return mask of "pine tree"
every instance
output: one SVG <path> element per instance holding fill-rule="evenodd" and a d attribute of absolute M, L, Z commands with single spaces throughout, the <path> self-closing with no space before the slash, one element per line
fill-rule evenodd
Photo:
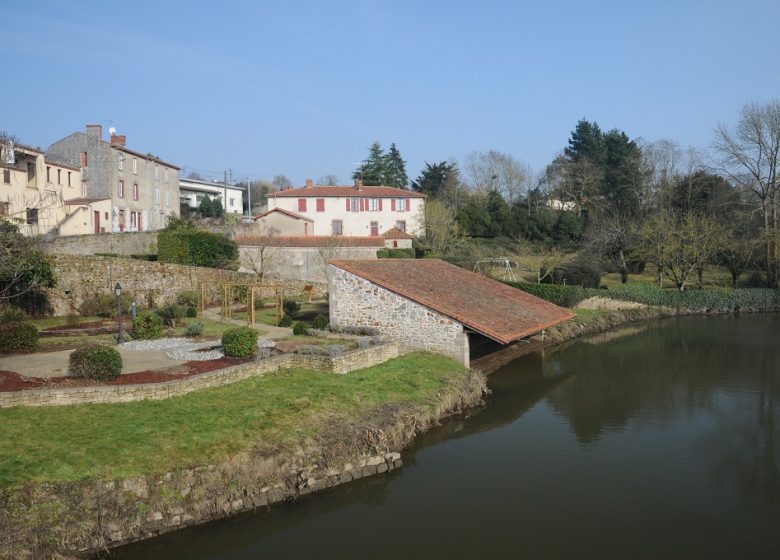
<path fill-rule="evenodd" d="M 386 156 L 379 142 L 373 142 L 369 150 L 369 155 L 353 173 L 353 179 L 361 179 L 364 185 L 382 185 L 386 175 Z"/>
<path fill-rule="evenodd" d="M 411 183 L 412 189 L 418 192 L 434 197 L 440 195 L 445 189 L 450 181 L 457 180 L 457 176 L 458 172 L 455 164 L 445 161 L 432 164 L 426 162 L 424 168 L 417 179 Z"/>
<path fill-rule="evenodd" d="M 213 204 L 211 198 L 206 194 L 201 201 L 199 207 L 199 211 L 202 217 L 214 217 L 214 209 Z"/>
<path fill-rule="evenodd" d="M 213 213 L 214 217 L 219 218 L 224 214 L 224 209 L 220 198 L 216 198 L 212 203 L 213 209 Z"/>
<path fill-rule="evenodd" d="M 395 144 L 396 143 L 392 143 L 385 158 L 385 171 L 384 184 L 390 186 L 401 188 L 407 188 L 409 181 L 405 166 L 406 164 Z"/>

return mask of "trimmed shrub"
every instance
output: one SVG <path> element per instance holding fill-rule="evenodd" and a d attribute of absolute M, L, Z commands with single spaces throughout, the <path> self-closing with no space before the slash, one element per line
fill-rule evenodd
<path fill-rule="evenodd" d="M 296 335 L 302 335 L 304 336 L 308 334 L 308 327 L 305 323 L 301 322 L 296 322 L 293 327 L 293 334 Z"/>
<path fill-rule="evenodd" d="M 194 307 L 185 307 L 186 311 L 185 314 L 187 318 L 196 318 L 198 313 L 197 309 Z"/>
<path fill-rule="evenodd" d="M 187 290 L 179 293 L 176 299 L 176 303 L 183 306 L 197 307 L 198 301 L 198 295 L 195 291 Z"/>
<path fill-rule="evenodd" d="M 185 331 L 185 336 L 190 337 L 200 336 L 202 333 L 204 327 L 203 323 L 198 322 L 192 323 L 188 325 Z"/>
<path fill-rule="evenodd" d="M 70 313 L 65 316 L 65 325 L 69 327 L 76 327 L 79 325 L 80 319 L 78 315 L 73 313 Z"/>
<path fill-rule="evenodd" d="M 133 325 L 132 336 L 137 339 L 156 339 L 162 337 L 163 333 L 161 316 L 154 312 L 148 311 L 138 315 L 133 321 Z"/>
<path fill-rule="evenodd" d="M 376 254 L 377 258 L 402 258 L 404 259 L 415 258 L 416 256 L 415 250 L 412 248 L 383 248 L 378 250 Z"/>
<path fill-rule="evenodd" d="M 326 330 L 328 326 L 329 322 L 328 318 L 322 314 L 318 314 L 313 321 L 312 325 L 314 329 L 321 330 Z"/>
<path fill-rule="evenodd" d="M 599 288 L 602 274 L 599 266 L 593 263 L 582 260 L 578 260 L 563 267 L 554 269 L 551 275 L 543 281 L 544 283 L 563 284 L 574 286 L 581 286 L 587 288 Z"/>
<path fill-rule="evenodd" d="M 506 284 L 524 291 L 542 299 L 563 307 L 572 307 L 591 296 L 586 289 L 579 286 L 571 286 L 551 284 L 538 284 L 515 282 L 506 282 Z"/>
<path fill-rule="evenodd" d="M 292 317 L 289 315 L 285 313 L 282 318 L 278 323 L 278 326 L 283 327 L 289 327 L 292 325 L 293 321 Z"/>
<path fill-rule="evenodd" d="M 234 268 L 238 258 L 238 247 L 236 243 L 223 235 L 196 228 L 191 220 L 183 219 L 171 219 L 169 226 L 158 233 L 158 261 L 164 262 L 214 268 Z"/>
<path fill-rule="evenodd" d="M 251 328 L 241 327 L 240 328 L 230 329 L 225 332 L 222 337 L 222 343 L 224 352 L 226 356 L 237 357 L 246 357 L 251 355 L 256 351 L 258 335 L 257 331 Z"/>
<path fill-rule="evenodd" d="M 9 321 L 4 323 L 0 324 L 0 354 L 15 352 L 35 350 L 38 340 L 38 331 L 36 327 L 29 323 L 14 321 Z"/>
<path fill-rule="evenodd" d="M 294 300 L 284 300 L 283 305 L 284 312 L 292 317 L 300 310 L 300 303 Z"/>
<path fill-rule="evenodd" d="M 74 376 L 101 381 L 110 381 L 117 378 L 120 375 L 123 364 L 121 356 L 117 349 L 113 347 L 95 345 L 91 345 L 76 350 L 72 352 L 69 358 L 69 373 Z"/>

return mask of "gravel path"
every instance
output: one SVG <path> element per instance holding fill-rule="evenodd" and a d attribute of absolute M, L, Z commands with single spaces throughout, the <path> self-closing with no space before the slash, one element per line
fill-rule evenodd
<path fill-rule="evenodd" d="M 223 358 L 224 353 L 219 342 L 215 340 L 198 342 L 183 337 L 149 340 L 139 340 L 123 343 L 119 346 L 124 349 L 142 351 L 164 351 L 167 357 L 173 360 L 188 361 L 205 361 Z M 276 347 L 272 340 L 265 339 L 259 339 L 257 345 L 259 349 Z M 212 349 L 207 351 L 204 349 Z"/>

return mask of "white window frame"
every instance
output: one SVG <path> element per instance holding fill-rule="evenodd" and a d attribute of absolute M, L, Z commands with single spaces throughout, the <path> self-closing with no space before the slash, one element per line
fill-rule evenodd
<path fill-rule="evenodd" d="M 401 212 L 406 212 L 409 210 L 406 203 L 408 199 L 404 198 L 397 198 L 396 201 L 396 211 Z"/>
<path fill-rule="evenodd" d="M 155 204 L 160 204 L 160 190 L 159 188 L 155 188 Z"/>
<path fill-rule="evenodd" d="M 169 191 L 167 190 L 165 190 L 164 194 L 165 206 L 170 206 L 170 200 Z"/>
<path fill-rule="evenodd" d="M 124 170 L 124 156 L 121 152 L 119 153 L 118 154 L 118 168 L 120 171 Z"/>
<path fill-rule="evenodd" d="M 351 200 L 350 204 L 352 213 L 353 212 L 359 212 L 360 210 L 360 197 L 353 197 L 349 200 Z"/>
<path fill-rule="evenodd" d="M 133 158 L 132 163 L 132 173 L 137 175 L 138 174 L 137 165 L 137 158 Z"/>
<path fill-rule="evenodd" d="M 378 211 L 379 209 L 379 199 L 375 197 L 369 199 L 369 210 L 372 211 Z"/>
<path fill-rule="evenodd" d="M 331 225 L 331 231 L 333 236 L 343 236 L 343 220 L 335 219 L 337 220 L 332 220 Z M 341 232 L 337 233 L 335 231 L 335 227 L 334 227 L 337 222 L 340 226 L 339 228 Z"/>

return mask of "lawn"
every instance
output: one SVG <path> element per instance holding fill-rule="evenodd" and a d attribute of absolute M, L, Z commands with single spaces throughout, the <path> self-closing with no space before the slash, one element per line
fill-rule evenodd
<path fill-rule="evenodd" d="M 334 427 L 333 421 L 354 422 L 382 406 L 404 405 L 433 406 L 436 398 L 446 386 L 464 381 L 465 369 L 451 359 L 428 353 L 414 353 L 344 375 L 333 375 L 298 369 L 246 380 L 222 387 L 201 390 L 183 396 L 160 401 L 44 407 L 20 407 L 0 410 L 0 424 L 3 428 L 0 440 L 0 487 L 17 485 L 26 481 L 74 481 L 91 477 L 108 479 L 164 472 L 172 469 L 212 463 L 249 450 L 266 451 L 295 448 Z"/>
<path fill-rule="evenodd" d="M 199 317 L 180 321 L 180 325 L 175 328 L 172 333 L 175 336 L 184 336 L 187 326 L 192 323 L 203 323 L 203 330 L 201 336 L 206 337 L 217 337 L 221 338 L 222 334 L 227 330 L 235 328 L 239 325 L 214 320 L 206 318 Z M 261 329 L 255 329 L 261 337 L 269 332 Z"/>
<path fill-rule="evenodd" d="M 310 324 L 319 313 L 328 316 L 328 302 L 324 302 L 302 303 L 300 309 L 293 318 L 294 321 L 302 321 Z M 255 310 L 255 321 L 271 325 L 277 325 L 276 310 L 273 306 L 272 308 L 263 308 Z M 237 311 L 232 314 L 233 318 L 242 320 L 246 319 L 246 311 Z"/>

